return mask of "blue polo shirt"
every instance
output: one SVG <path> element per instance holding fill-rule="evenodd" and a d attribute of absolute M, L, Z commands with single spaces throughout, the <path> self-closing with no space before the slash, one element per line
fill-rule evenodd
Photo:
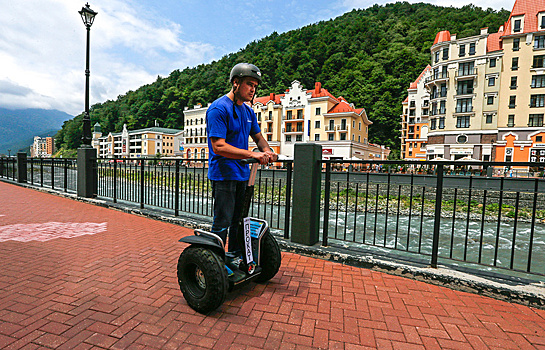
<path fill-rule="evenodd" d="M 239 160 L 231 159 L 216 154 L 214 154 L 210 137 L 224 138 L 228 144 L 238 148 L 247 150 L 249 146 L 249 136 L 261 132 L 254 112 L 247 104 L 235 105 L 237 118 L 233 114 L 233 101 L 225 95 L 213 102 L 207 110 L 206 115 L 207 130 L 209 154 L 209 165 L 208 176 L 210 180 L 217 181 L 233 180 L 240 181 L 247 181 L 249 178 L 249 166 L 240 162 Z"/>

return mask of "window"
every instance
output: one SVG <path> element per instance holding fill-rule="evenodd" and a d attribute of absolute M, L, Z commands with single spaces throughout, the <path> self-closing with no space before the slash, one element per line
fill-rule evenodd
<path fill-rule="evenodd" d="M 516 106 L 516 96 L 510 96 L 509 104 L 509 108 L 515 108 Z"/>
<path fill-rule="evenodd" d="M 457 143 L 461 143 L 462 144 L 467 143 L 468 139 L 469 138 L 465 135 L 459 135 L 457 138 Z"/>
<path fill-rule="evenodd" d="M 320 134 L 315 134 L 314 140 L 316 141 L 320 141 Z"/>
<path fill-rule="evenodd" d="M 470 117 L 468 116 L 458 116 L 457 118 L 457 122 L 456 127 L 459 128 L 469 128 Z"/>
<path fill-rule="evenodd" d="M 534 56 L 533 60 L 533 64 L 532 68 L 543 68 L 545 67 L 544 62 L 545 55 L 537 55 L 539 56 Z"/>
<path fill-rule="evenodd" d="M 471 80 L 463 80 L 458 82 L 457 96 L 458 95 L 463 95 L 472 94 L 473 92 L 473 79 Z"/>
<path fill-rule="evenodd" d="M 508 115 L 508 119 L 507 126 L 509 127 L 513 127 L 515 124 L 514 120 L 515 116 L 516 115 Z"/>
<path fill-rule="evenodd" d="M 471 112 L 472 110 L 472 99 L 470 98 L 464 98 L 460 99 L 457 99 L 456 113 L 464 113 Z"/>
<path fill-rule="evenodd" d="M 443 48 L 443 55 L 442 59 L 444 60 L 448 60 L 449 57 L 448 52 L 449 51 L 448 46 L 447 48 Z"/>
<path fill-rule="evenodd" d="M 543 125 L 543 118 L 544 114 L 530 114 L 529 117 L 528 126 L 533 127 L 542 127 Z"/>
<path fill-rule="evenodd" d="M 329 142 L 330 141 L 334 141 L 334 134 L 329 134 L 328 137 Z"/>
<path fill-rule="evenodd" d="M 435 119 L 431 119 L 430 124 L 430 128 L 431 130 L 435 130 L 437 128 L 436 125 L 436 119 L 434 118 Z"/>
<path fill-rule="evenodd" d="M 545 87 L 545 75 L 533 75 L 532 78 L 531 87 L 534 88 L 538 88 Z M 545 19 L 545 16 L 544 17 Z"/>
<path fill-rule="evenodd" d="M 534 48 L 536 49 L 545 48 L 545 35 L 538 35 L 540 36 L 535 36 L 534 43 Z M 545 19 L 545 16 L 544 17 Z"/>
<path fill-rule="evenodd" d="M 297 119 L 303 119 L 303 110 L 297 110 Z"/>
<path fill-rule="evenodd" d="M 538 142 L 542 142 L 542 136 L 536 136 L 536 140 L 534 141 Z"/>
<path fill-rule="evenodd" d="M 315 129 L 319 129 L 320 127 L 320 121 L 318 120 L 319 121 L 315 121 Z"/>
<path fill-rule="evenodd" d="M 461 57 L 465 56 L 465 44 L 460 44 L 459 49 L 459 57 Z"/>
<path fill-rule="evenodd" d="M 447 92 L 446 83 L 442 83 L 440 86 L 440 90 L 439 97 L 445 97 L 447 96 Z"/>
<path fill-rule="evenodd" d="M 465 63 L 461 63 L 459 64 L 458 75 L 463 76 L 467 75 L 474 74 L 474 62 L 467 62 Z"/>
<path fill-rule="evenodd" d="M 359 126 L 358 128 L 361 132 L 361 122 L 359 122 Z"/>
<path fill-rule="evenodd" d="M 440 100 L 439 113 L 440 114 L 446 114 L 446 101 L 442 100 L 441 102 Z"/>
<path fill-rule="evenodd" d="M 272 134 L 268 134 L 267 137 L 267 141 L 272 141 Z"/>
<path fill-rule="evenodd" d="M 520 38 L 514 38 L 513 41 L 513 48 L 512 46 L 513 51 L 519 51 L 520 47 Z"/>
<path fill-rule="evenodd" d="M 303 126 L 302 124 L 304 123 L 300 122 L 297 122 L 296 129 L 297 132 L 302 132 L 303 130 Z"/>
<path fill-rule="evenodd" d="M 439 58 L 440 52 L 438 51 L 434 53 L 435 58 L 434 61 L 436 63 L 440 62 L 439 61 Z"/>
<path fill-rule="evenodd" d="M 296 142 L 301 142 L 302 140 L 302 135 L 296 135 Z"/>
<path fill-rule="evenodd" d="M 286 135 L 285 138 L 286 138 L 286 142 L 291 142 L 291 135 Z"/>
<path fill-rule="evenodd" d="M 545 29 L 545 16 L 544 14 L 541 18 L 541 24 L 540 28 L 543 29 Z"/>
<path fill-rule="evenodd" d="M 545 94 L 539 94 L 535 95 L 531 95 L 530 102 L 530 107 L 545 107 Z"/>
<path fill-rule="evenodd" d="M 487 105 L 492 105 L 494 102 L 494 96 L 488 96 L 487 99 Z"/>
<path fill-rule="evenodd" d="M 517 77 L 515 76 L 516 77 L 511 77 L 510 89 L 516 89 L 517 87 Z"/>
<path fill-rule="evenodd" d="M 257 117 L 258 121 L 261 121 L 261 112 L 258 112 Z"/>
<path fill-rule="evenodd" d="M 513 57 L 512 59 L 512 63 L 511 70 L 518 70 L 518 57 Z"/>
<path fill-rule="evenodd" d="M 489 77 L 488 82 L 488 86 L 495 86 L 495 83 L 496 77 Z"/>
<path fill-rule="evenodd" d="M 287 115 L 286 119 L 290 120 L 291 118 L 292 120 L 292 111 L 290 110 L 291 111 L 287 111 Z"/>
<path fill-rule="evenodd" d="M 355 121 L 353 121 L 352 124 L 352 128 L 355 128 Z"/>
<path fill-rule="evenodd" d="M 469 55 L 475 55 L 476 51 L 475 48 L 476 44 L 474 43 L 470 43 L 469 50 Z"/>
<path fill-rule="evenodd" d="M 439 129 L 444 129 L 445 127 L 445 117 L 440 117 L 439 120 Z"/>
<path fill-rule="evenodd" d="M 516 32 L 520 32 L 521 30 L 521 19 L 517 19 L 516 21 L 515 19 L 513 31 Z"/>
<path fill-rule="evenodd" d="M 492 68 L 496 67 L 497 59 L 498 58 L 490 58 L 489 63 L 489 67 Z"/>
<path fill-rule="evenodd" d="M 315 114 L 317 115 L 321 115 L 321 108 L 320 107 L 316 107 L 316 111 Z"/>
<path fill-rule="evenodd" d="M 268 119 L 271 120 L 272 120 L 272 111 L 269 111 L 269 114 Z"/>
<path fill-rule="evenodd" d="M 345 119 L 341 119 L 341 130 L 347 130 L 347 120 Z"/>
<path fill-rule="evenodd" d="M 493 116 L 492 114 L 488 114 L 484 117 L 486 118 L 485 120 L 486 124 L 491 124 L 493 121 Z"/>
<path fill-rule="evenodd" d="M 291 123 L 287 123 L 286 126 L 286 130 L 284 131 L 288 132 L 291 132 L 292 130 L 292 125 Z"/>
<path fill-rule="evenodd" d="M 340 140 L 346 140 L 346 133 L 341 133 L 340 136 Z"/>
<path fill-rule="evenodd" d="M 332 131 L 334 130 L 334 120 L 330 120 L 329 123 L 329 130 Z"/>

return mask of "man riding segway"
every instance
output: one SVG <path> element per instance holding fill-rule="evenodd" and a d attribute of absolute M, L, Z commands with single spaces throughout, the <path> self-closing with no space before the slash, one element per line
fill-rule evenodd
<path fill-rule="evenodd" d="M 184 237 L 180 241 L 192 244 L 180 254 L 178 265 L 178 279 L 181 291 L 190 306 L 199 312 L 206 313 L 220 306 L 223 302 L 228 291 L 251 280 L 262 282 L 269 280 L 278 272 L 281 261 L 280 249 L 270 231 L 266 221 L 253 218 L 245 218 L 248 214 L 258 164 L 266 164 L 278 160 L 278 156 L 273 152 L 261 133 L 255 113 L 246 102 L 253 101 L 258 86 L 261 81 L 261 72 L 256 66 L 246 63 L 239 63 L 232 68 L 230 76 L 231 91 L 212 103 L 206 113 L 209 154 L 209 167 L 208 176 L 212 183 L 214 202 L 214 218 L 211 232 L 195 229 L 195 236 Z M 249 151 L 248 137 L 252 137 L 260 152 Z M 251 174 L 247 163 L 253 163 Z M 228 252 L 224 253 L 226 240 L 228 244 Z"/>

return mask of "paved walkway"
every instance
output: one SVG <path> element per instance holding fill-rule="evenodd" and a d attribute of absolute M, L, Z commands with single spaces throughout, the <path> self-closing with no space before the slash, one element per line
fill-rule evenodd
<path fill-rule="evenodd" d="M 188 307 L 178 288 L 175 271 L 177 259 L 184 246 L 178 239 L 192 233 L 189 229 L 0 182 L 0 349 L 24 349 L 47 348 L 70 349 L 106 348 L 119 349 L 174 349 L 179 348 L 202 349 L 308 349 L 313 348 L 336 349 L 472 349 L 545 349 L 545 311 L 474 295 L 395 276 L 283 252 L 281 272 L 267 284 L 250 284 L 243 289 L 229 294 L 225 303 L 220 309 L 208 316 L 198 314 Z"/>

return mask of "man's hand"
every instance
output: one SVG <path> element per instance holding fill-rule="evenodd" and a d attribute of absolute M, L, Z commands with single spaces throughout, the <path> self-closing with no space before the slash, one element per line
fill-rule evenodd
<path fill-rule="evenodd" d="M 252 158 L 257 159 L 260 164 L 264 165 L 277 161 L 278 157 L 278 155 L 271 151 L 268 151 L 264 152 L 252 152 Z"/>

